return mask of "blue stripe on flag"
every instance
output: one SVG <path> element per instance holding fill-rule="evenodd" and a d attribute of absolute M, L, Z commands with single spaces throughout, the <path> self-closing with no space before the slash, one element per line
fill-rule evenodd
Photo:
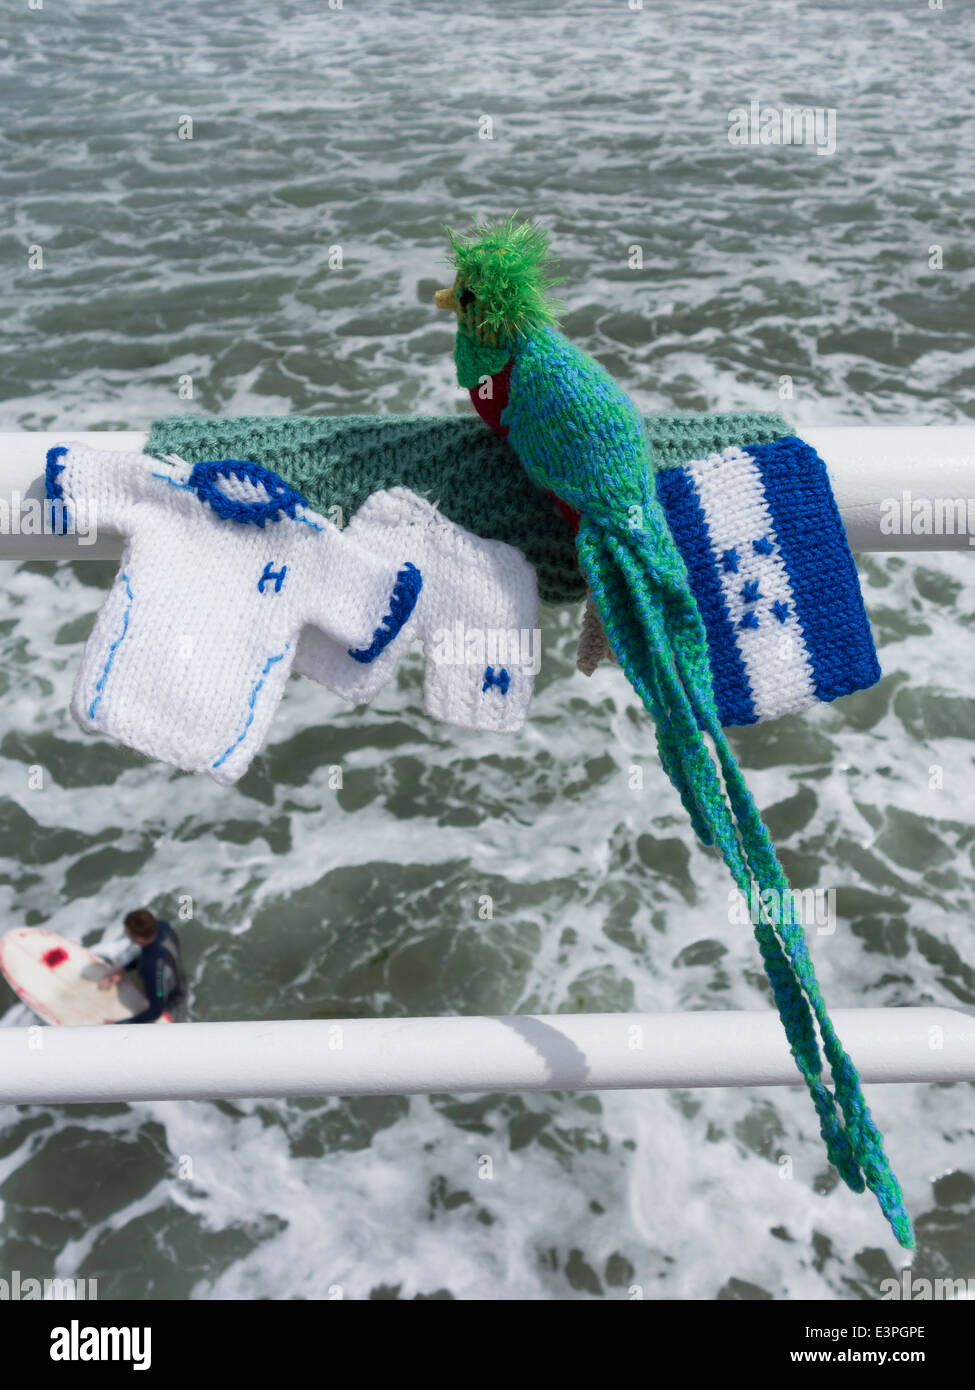
<path fill-rule="evenodd" d="M 811 662 L 817 699 L 828 701 L 875 683 L 881 674 L 853 560 L 823 461 L 807 443 L 791 435 L 770 444 L 743 446 L 758 467 L 781 555 L 785 562 L 793 590 L 796 615 L 800 623 Z"/>
<path fill-rule="evenodd" d="M 745 671 L 724 597 L 704 513 L 690 475 L 684 468 L 660 469 L 656 474 L 657 495 L 665 511 L 673 536 L 688 568 L 691 586 L 705 625 L 709 644 L 713 683 L 720 721 L 723 726 L 756 723 L 757 717 Z"/>

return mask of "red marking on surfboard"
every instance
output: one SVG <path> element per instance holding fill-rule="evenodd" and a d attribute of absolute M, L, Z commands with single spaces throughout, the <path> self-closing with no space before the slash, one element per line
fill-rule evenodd
<path fill-rule="evenodd" d="M 57 933 L 39 928 L 35 929 L 16 929 L 0 936 L 0 973 L 21 1000 L 43 1020 L 59 1026 L 64 1022 L 55 1012 L 51 1004 L 39 1001 L 16 977 L 17 971 L 11 972 L 6 959 L 7 947 L 27 934 L 32 940 L 41 937 L 58 940 Z M 96 956 L 93 951 L 80 948 L 91 962 L 103 968 L 107 967 L 107 962 Z M 172 1025 L 176 1020 L 167 1012 L 163 1012 L 158 1022 Z M 61 953 L 67 958 L 70 953 L 55 945 L 48 950 L 47 955 Z M 130 1014 L 114 1021 L 123 1024 L 129 1022 Z"/>
<path fill-rule="evenodd" d="M 58 946 L 45 952 L 42 958 L 44 962 L 50 969 L 54 969 L 68 959 L 68 952 Z"/>

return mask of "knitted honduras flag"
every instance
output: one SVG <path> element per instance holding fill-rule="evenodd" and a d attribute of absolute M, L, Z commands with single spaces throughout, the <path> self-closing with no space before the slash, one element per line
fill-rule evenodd
<path fill-rule="evenodd" d="M 675 540 L 688 567 L 691 586 L 706 627 L 715 694 L 722 725 L 744 725 L 798 711 L 872 685 L 881 675 L 856 572 L 824 463 L 809 445 L 793 436 L 769 444 L 736 446 L 657 474 L 657 490 Z"/>

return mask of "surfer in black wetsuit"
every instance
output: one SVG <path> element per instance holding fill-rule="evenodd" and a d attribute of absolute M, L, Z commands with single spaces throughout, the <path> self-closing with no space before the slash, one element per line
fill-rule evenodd
<path fill-rule="evenodd" d="M 116 1021 L 137 1024 L 155 1022 L 165 1010 L 171 1011 L 184 1001 L 186 990 L 186 981 L 177 934 L 168 922 L 159 920 L 145 908 L 128 913 L 124 921 L 126 935 L 139 952 L 120 969 L 103 977 L 100 984 L 103 989 L 119 982 L 125 969 L 138 969 L 143 989 L 149 1002 L 145 1009 L 131 1018 Z"/>

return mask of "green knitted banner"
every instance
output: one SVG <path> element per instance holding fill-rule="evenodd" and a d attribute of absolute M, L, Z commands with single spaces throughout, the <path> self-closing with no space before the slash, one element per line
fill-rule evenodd
<path fill-rule="evenodd" d="M 178 415 L 153 422 L 145 452 L 154 456 L 175 453 L 188 463 L 229 458 L 253 461 L 275 472 L 304 495 L 313 509 L 326 514 L 337 505 L 346 521 L 374 491 L 399 486 L 438 501 L 449 519 L 482 537 L 504 541 L 520 548 L 536 569 L 541 597 L 553 603 L 576 602 L 586 595 L 572 533 L 547 494 L 534 487 L 514 453 L 476 417 L 355 416 L 330 417 L 299 416 L 220 418 Z M 790 427 L 777 412 L 701 415 L 649 415 L 645 419 L 653 459 L 658 469 L 668 469 L 735 445 L 770 443 L 790 433 Z"/>

